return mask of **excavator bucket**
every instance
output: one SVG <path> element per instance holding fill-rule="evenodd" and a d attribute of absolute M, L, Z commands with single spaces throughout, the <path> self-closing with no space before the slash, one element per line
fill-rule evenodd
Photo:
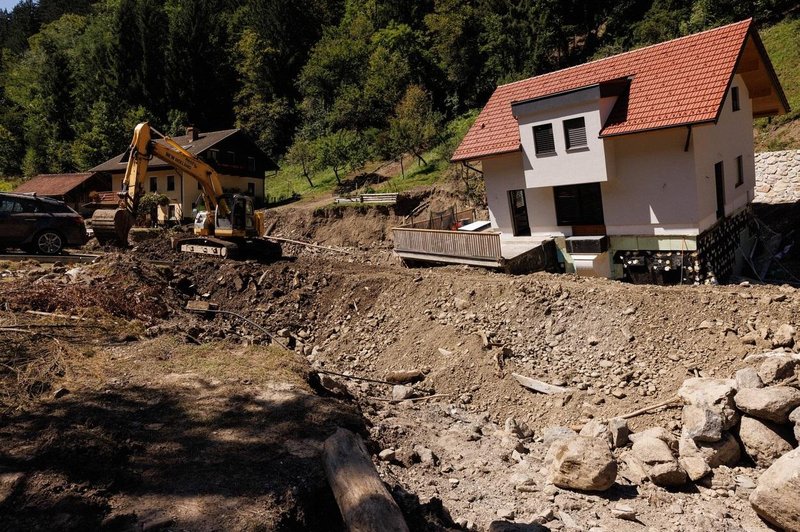
<path fill-rule="evenodd" d="M 128 235 L 133 224 L 132 215 L 125 209 L 102 209 L 95 211 L 91 219 L 94 234 L 100 244 L 104 245 L 108 243 L 121 247 L 126 247 L 128 242 Z"/>

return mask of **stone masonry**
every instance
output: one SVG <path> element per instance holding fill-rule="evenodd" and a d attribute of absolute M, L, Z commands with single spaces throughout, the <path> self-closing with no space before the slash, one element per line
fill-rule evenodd
<path fill-rule="evenodd" d="M 786 150 L 782 151 L 755 153 L 755 160 L 756 184 L 754 202 L 775 204 L 780 203 L 793 203 L 800 200 L 800 150 Z"/>

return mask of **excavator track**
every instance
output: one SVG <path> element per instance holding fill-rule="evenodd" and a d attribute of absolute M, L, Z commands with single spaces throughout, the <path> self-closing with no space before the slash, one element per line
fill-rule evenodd
<path fill-rule="evenodd" d="M 222 258 L 236 258 L 240 252 L 240 248 L 236 243 L 208 236 L 201 237 L 192 237 L 177 239 L 173 239 L 172 245 L 174 249 L 178 251 L 216 256 Z"/>

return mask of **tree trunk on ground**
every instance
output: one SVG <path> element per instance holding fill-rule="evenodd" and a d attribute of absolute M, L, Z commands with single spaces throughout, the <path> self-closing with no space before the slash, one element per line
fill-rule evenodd
<path fill-rule="evenodd" d="M 345 429 L 340 428 L 324 442 L 322 455 L 324 470 L 348 531 L 353 532 L 409 532 L 401 511 L 379 477 L 361 438 L 357 435 Z"/>

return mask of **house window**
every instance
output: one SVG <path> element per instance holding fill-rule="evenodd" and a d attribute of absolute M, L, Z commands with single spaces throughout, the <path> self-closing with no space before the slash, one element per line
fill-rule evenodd
<path fill-rule="evenodd" d="M 248 157 L 248 169 L 249 171 L 254 173 L 256 170 L 256 161 L 254 157 Z"/>
<path fill-rule="evenodd" d="M 740 111 L 739 88 L 734 85 L 731 90 L 732 111 Z"/>
<path fill-rule="evenodd" d="M 218 160 L 218 150 L 214 149 L 210 149 L 209 151 L 208 149 L 208 160 L 210 161 L 217 162 Z"/>
<path fill-rule="evenodd" d="M 247 184 L 247 194 L 253 196 L 255 195 L 255 183 L 250 182 L 250 183 Z"/>
<path fill-rule="evenodd" d="M 570 119 L 563 122 L 565 140 L 567 150 L 587 147 L 587 141 L 585 125 L 585 121 L 583 117 Z"/>
<path fill-rule="evenodd" d="M 152 192 L 157 192 L 158 189 L 157 184 L 157 177 L 151 176 L 149 180 L 149 191 Z"/>
<path fill-rule="evenodd" d="M 555 154 L 555 148 L 552 124 L 541 124 L 543 125 L 534 126 L 533 129 L 535 148 L 536 155 L 544 155 Z"/>
<path fill-rule="evenodd" d="M 716 212 L 717 220 L 725 216 L 725 195 L 724 172 L 724 166 L 722 160 L 714 165 L 715 177 Z"/>
<path fill-rule="evenodd" d="M 236 163 L 236 156 L 235 152 L 231 151 L 227 151 L 227 163 L 231 165 L 235 165 Z"/>
<path fill-rule="evenodd" d="M 736 158 L 737 172 L 737 179 L 735 185 L 737 187 L 741 186 L 744 182 L 743 159 L 741 155 Z"/>
<path fill-rule="evenodd" d="M 175 189 L 175 180 L 174 175 L 168 175 L 167 178 L 167 190 L 170 191 L 174 191 Z"/>
<path fill-rule="evenodd" d="M 600 183 L 589 183 L 587 184 L 571 185 L 554 187 L 557 224 L 561 226 L 594 225 L 603 225 L 604 221 Z"/>

